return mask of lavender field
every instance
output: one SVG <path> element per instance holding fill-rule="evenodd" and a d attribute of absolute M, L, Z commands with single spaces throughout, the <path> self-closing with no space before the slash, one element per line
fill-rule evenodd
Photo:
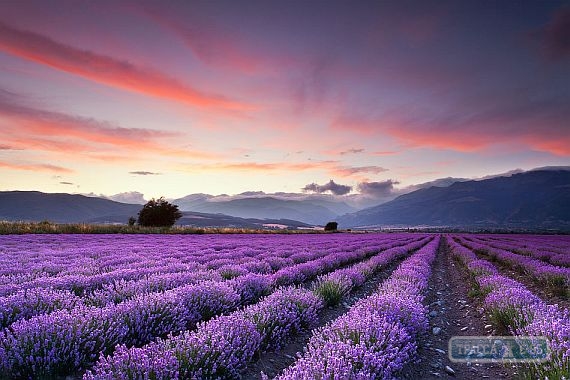
<path fill-rule="evenodd" d="M 0 235 L 0 379 L 232 379 L 249 378 L 304 379 L 371 379 L 453 377 L 568 378 L 570 371 L 570 240 L 568 236 L 396 234 L 366 234 L 230 235 Z M 447 356 L 447 342 L 452 335 L 540 335 L 549 338 L 552 353 L 550 362 L 535 365 L 451 363 Z"/>

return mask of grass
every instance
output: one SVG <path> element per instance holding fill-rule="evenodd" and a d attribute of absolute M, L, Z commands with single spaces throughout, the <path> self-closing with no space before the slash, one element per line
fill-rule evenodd
<path fill-rule="evenodd" d="M 529 364 L 525 366 L 522 372 L 522 379 L 528 380 L 543 379 L 570 379 L 570 360 L 567 358 L 561 358 L 560 355 L 552 355 L 550 362 L 543 363 Z"/>
<path fill-rule="evenodd" d="M 556 295 L 566 298 L 570 298 L 570 287 L 567 279 L 564 275 L 554 274 L 545 274 L 542 276 L 538 277 L 538 280 L 544 284 Z"/>
<path fill-rule="evenodd" d="M 323 233 L 323 231 L 315 230 L 287 230 L 234 228 L 222 227 L 199 227 L 185 226 L 163 227 L 149 227 L 122 225 L 104 224 L 86 224 L 82 223 L 68 224 L 53 223 L 48 221 L 38 222 L 14 222 L 0 221 L 0 235 L 17 234 L 241 234 L 245 233 L 266 234 L 306 234 Z"/>
<path fill-rule="evenodd" d="M 328 279 L 326 280 L 318 281 L 314 286 L 313 292 L 323 300 L 326 306 L 334 306 L 339 304 L 342 300 L 345 297 L 349 294 L 350 290 L 350 286 L 346 282 L 333 280 L 334 279 Z"/>

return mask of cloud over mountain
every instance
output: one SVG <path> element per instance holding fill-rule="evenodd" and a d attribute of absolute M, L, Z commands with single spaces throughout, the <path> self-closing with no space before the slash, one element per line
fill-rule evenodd
<path fill-rule="evenodd" d="M 331 179 L 329 182 L 323 185 L 320 185 L 316 183 L 307 184 L 302 190 L 306 192 L 322 193 L 329 192 L 335 195 L 344 195 L 349 193 L 353 188 L 350 186 L 338 184 Z"/>

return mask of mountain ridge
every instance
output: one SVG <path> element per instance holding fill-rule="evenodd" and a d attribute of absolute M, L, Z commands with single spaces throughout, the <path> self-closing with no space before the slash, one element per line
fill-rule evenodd
<path fill-rule="evenodd" d="M 397 197 L 391 201 L 356 211 L 351 202 L 343 203 L 341 197 L 282 193 L 283 199 L 263 192 L 247 192 L 235 196 L 225 195 L 193 194 L 170 201 L 179 205 L 184 215 L 179 224 L 218 226 L 247 226 L 269 224 L 303 227 L 321 225 L 333 220 L 339 221 L 339 228 L 416 227 L 455 227 L 556 229 L 570 230 L 570 171 L 568 167 L 556 167 L 530 170 L 525 172 L 512 171 L 507 175 L 489 176 L 483 179 L 453 181 L 452 177 L 430 182 L 439 186 L 423 187 Z M 37 191 L 0 191 L 0 220 L 17 221 L 40 221 L 47 220 L 58 223 L 125 223 L 130 216 L 136 216 L 142 205 L 115 201 L 97 196 L 61 193 L 44 193 Z M 137 195 L 126 199 L 141 199 L 142 193 L 123 193 Z"/>
<path fill-rule="evenodd" d="M 357 227 L 398 227 L 423 226 L 446 227 L 547 228 L 570 228 L 570 170 L 535 170 L 504 177 L 497 177 L 488 179 L 457 182 L 447 187 L 430 187 L 402 195 L 389 202 L 340 217 L 336 219 L 342 228 Z"/>
<path fill-rule="evenodd" d="M 213 214 L 220 213 L 236 217 L 264 219 L 277 217 L 282 218 L 296 220 L 311 224 L 323 224 L 349 211 L 355 211 L 357 210 L 341 202 L 334 203 L 324 200 L 292 200 L 280 199 L 271 196 L 259 197 L 253 197 L 225 200 L 211 200 L 212 198 L 205 195 L 198 194 L 171 201 L 178 205 L 182 211 L 204 212 Z"/>
<path fill-rule="evenodd" d="M 47 220 L 51 222 L 60 223 L 120 223 L 125 224 L 130 216 L 136 216 L 142 207 L 138 204 L 128 204 L 101 198 L 76 194 L 58 193 L 45 193 L 37 191 L 6 191 L 0 193 L 0 220 L 13 221 L 36 222 Z M 214 214 L 195 212 L 183 212 L 183 217 L 176 223 L 180 225 L 190 225 L 198 227 L 224 227 L 247 228 L 311 228 L 311 225 L 295 220 L 277 217 L 268 219 L 245 218 L 230 216 L 222 214 Z"/>

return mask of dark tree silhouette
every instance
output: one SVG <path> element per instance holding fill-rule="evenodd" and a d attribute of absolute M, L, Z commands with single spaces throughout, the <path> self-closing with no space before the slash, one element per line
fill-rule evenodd
<path fill-rule="evenodd" d="M 168 202 L 162 197 L 158 199 L 152 199 L 146 203 L 138 214 L 138 224 L 142 226 L 165 227 L 171 227 L 183 214 L 178 210 L 178 206 Z"/>
<path fill-rule="evenodd" d="M 338 225 L 338 223 L 336 222 L 328 222 L 325 227 L 324 230 L 327 231 L 337 231 Z"/>
<path fill-rule="evenodd" d="M 136 222 L 136 218 L 135 218 L 131 216 L 132 217 L 129 217 L 128 221 L 128 225 L 130 226 L 134 226 Z"/>

